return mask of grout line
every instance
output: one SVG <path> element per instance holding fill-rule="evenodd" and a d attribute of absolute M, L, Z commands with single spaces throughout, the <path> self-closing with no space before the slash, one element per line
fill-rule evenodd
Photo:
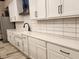
<path fill-rule="evenodd" d="M 77 18 L 75 18 L 75 31 L 76 41 L 77 39 Z"/>

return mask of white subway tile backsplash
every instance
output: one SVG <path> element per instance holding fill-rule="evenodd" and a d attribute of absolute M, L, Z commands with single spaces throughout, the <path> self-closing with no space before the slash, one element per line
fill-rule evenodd
<path fill-rule="evenodd" d="M 43 21 L 42 19 L 42 21 L 32 20 L 25 20 L 25 22 L 29 23 L 30 27 L 31 27 L 32 31 L 41 32 L 49 33 L 54 34 L 62 35 L 70 37 L 79 37 L 79 33 L 78 35 L 79 31 L 79 18 L 68 18 L 70 19 L 65 19 L 51 20 L 47 20 Z M 18 24 L 17 27 L 17 28 L 21 28 L 18 26 L 22 26 Z"/>

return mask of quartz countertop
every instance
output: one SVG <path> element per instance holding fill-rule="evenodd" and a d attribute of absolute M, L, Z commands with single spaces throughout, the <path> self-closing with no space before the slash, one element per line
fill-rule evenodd
<path fill-rule="evenodd" d="M 35 32 L 29 31 L 31 32 L 27 31 L 16 31 L 14 32 L 20 33 L 24 35 L 30 36 L 41 40 L 45 41 L 49 43 L 56 44 L 66 47 L 79 51 L 79 40 L 77 40 L 74 38 L 72 38 L 60 35 L 53 34 L 43 33 Z M 14 31 L 14 30 L 13 29 L 13 31 Z"/>
<path fill-rule="evenodd" d="M 21 33 L 26 35 L 29 36 L 39 39 L 45 41 L 49 43 L 51 43 L 54 44 L 52 43 L 56 44 L 66 47 L 79 51 L 79 41 L 74 38 L 69 38 L 65 36 L 53 34 L 41 33 L 37 32 L 33 32 L 23 31 L 25 32 L 21 32 Z"/>

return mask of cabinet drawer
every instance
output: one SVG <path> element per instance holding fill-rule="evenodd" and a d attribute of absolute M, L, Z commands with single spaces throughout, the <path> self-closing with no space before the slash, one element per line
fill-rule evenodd
<path fill-rule="evenodd" d="M 29 44 L 36 43 L 34 44 L 42 45 L 40 46 L 46 47 L 46 42 L 43 41 L 32 37 L 28 37 L 29 39 Z"/>
<path fill-rule="evenodd" d="M 47 45 L 47 49 L 50 50 L 55 51 L 68 57 L 71 58 L 76 59 L 74 58 L 79 59 L 79 52 L 77 51 L 71 50 L 71 49 L 60 46 L 48 43 Z"/>

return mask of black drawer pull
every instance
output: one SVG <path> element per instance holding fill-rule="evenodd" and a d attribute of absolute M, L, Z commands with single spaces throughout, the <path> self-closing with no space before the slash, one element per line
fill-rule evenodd
<path fill-rule="evenodd" d="M 69 55 L 71 54 L 62 50 L 59 51 L 65 54 Z"/>

